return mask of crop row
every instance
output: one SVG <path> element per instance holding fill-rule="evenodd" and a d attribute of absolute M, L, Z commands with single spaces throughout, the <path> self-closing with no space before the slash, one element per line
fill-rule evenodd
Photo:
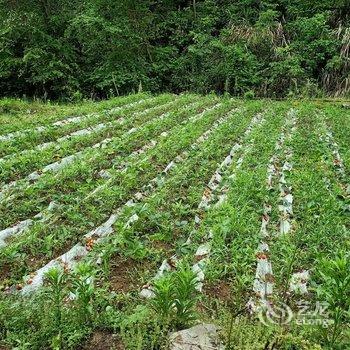
<path fill-rule="evenodd" d="M 242 147 L 242 141 L 244 143 L 254 128 L 265 121 L 260 113 L 258 116 L 254 117 L 246 129 L 242 134 L 241 141 L 236 141 L 230 150 L 229 154 L 224 159 L 211 177 L 205 188 L 202 198 L 198 205 L 198 213 L 193 220 L 194 222 L 194 226 L 197 228 L 203 218 L 204 210 L 208 210 L 214 201 L 214 198 L 220 198 L 219 202 L 224 201 L 224 194 L 226 187 L 221 183 L 225 182 L 227 176 L 227 172 L 237 155 L 237 153 Z M 194 264 L 192 268 L 197 277 L 197 288 L 200 292 L 202 289 L 205 273 L 205 266 L 210 253 L 212 233 L 210 231 L 206 236 L 202 238 L 202 242 L 197 249 L 195 255 L 194 253 L 196 263 Z M 162 277 L 168 271 L 170 271 L 178 265 L 179 259 L 178 255 L 173 255 L 168 259 L 164 259 L 153 280 L 156 281 Z M 152 288 L 152 283 L 149 283 L 144 286 L 140 295 L 146 298 L 150 298 L 154 296 Z M 186 240 L 185 245 L 191 244 L 191 237 L 195 234 L 193 230 Z M 237 161 L 236 166 L 236 170 L 239 168 L 242 163 L 243 159 L 241 156 Z"/>
<path fill-rule="evenodd" d="M 150 134 L 154 136 L 160 128 L 162 131 L 165 123 L 168 127 L 171 122 L 177 121 L 169 118 L 170 114 L 167 112 L 153 118 L 141 126 L 136 128 L 129 129 L 119 136 L 108 140 L 108 142 L 99 143 L 84 152 L 79 152 L 45 167 L 40 173 L 36 173 L 35 177 L 26 178 L 7 186 L 3 190 L 3 206 L 6 208 L 10 207 L 12 202 L 17 202 L 14 215 L 17 219 L 28 215 L 27 209 L 23 209 L 19 204 L 24 201 L 29 204 L 33 203 L 36 208 L 40 208 L 40 204 L 45 202 L 48 196 L 52 197 L 55 192 L 50 191 L 51 186 L 55 186 L 58 192 L 62 192 L 62 184 L 73 177 L 76 181 L 78 176 L 81 181 L 87 180 L 89 176 L 93 177 L 95 172 L 99 172 L 107 165 L 111 166 L 120 163 L 122 156 L 127 155 L 129 150 L 131 152 L 136 150 L 143 141 L 141 137 L 149 138 Z M 179 117 L 184 118 L 186 113 L 190 113 L 197 104 L 191 104 L 179 110 Z M 4 217 L 2 221 L 6 221 L 5 225 L 11 225 L 9 220 Z M 16 211 L 17 205 L 20 210 Z"/>
<path fill-rule="evenodd" d="M 48 240 L 45 234 L 47 227 L 54 226 L 54 229 L 57 233 L 57 237 L 62 245 L 62 249 L 66 243 L 60 234 L 58 222 L 65 219 L 66 212 L 72 212 L 72 219 L 71 223 L 67 222 L 65 226 L 75 230 L 77 222 L 75 219 L 81 210 L 84 204 L 87 210 L 92 210 L 92 214 L 95 214 L 95 207 L 94 203 L 96 200 L 105 202 L 104 198 L 108 198 L 116 203 L 111 206 L 107 205 L 100 208 L 99 213 L 101 219 L 106 215 L 105 212 L 122 203 L 123 198 L 127 197 L 131 193 L 133 189 L 141 187 L 143 183 L 147 183 L 147 179 L 150 180 L 152 175 L 157 173 L 161 163 L 166 164 L 166 159 L 159 158 L 159 165 L 154 164 L 152 173 L 148 174 L 143 171 L 142 164 L 147 164 L 149 159 L 155 158 L 160 151 L 152 149 L 150 154 L 138 164 L 133 164 L 127 172 L 120 171 L 116 173 L 108 189 L 103 190 L 99 193 L 99 198 L 89 197 L 86 202 L 77 206 L 74 201 L 71 205 L 66 205 L 64 209 L 50 222 L 46 222 L 42 226 L 40 223 L 29 230 L 29 238 L 31 234 L 32 245 L 37 247 L 38 243 L 37 239 L 41 237 L 43 243 Z M 160 143 L 160 147 L 162 150 L 162 157 L 166 146 L 170 154 L 174 154 L 178 148 L 184 147 L 197 135 L 217 119 L 217 114 L 228 108 L 218 106 L 216 114 L 204 112 L 197 116 L 197 121 L 193 120 L 193 123 L 182 128 L 185 132 L 183 133 L 184 139 L 181 143 L 174 144 L 174 140 L 178 138 L 178 134 L 175 132 L 166 140 Z M 140 176 L 142 172 L 144 179 L 143 181 L 136 173 L 131 172 L 131 176 L 135 179 L 128 184 L 129 190 L 125 184 L 125 177 L 128 177 L 130 169 L 134 169 Z M 81 230 L 87 230 L 91 224 L 85 220 L 81 221 Z M 114 192 L 109 191 L 114 188 L 117 191 L 124 191 L 125 195 L 119 199 Z M 73 238 L 70 231 L 66 236 L 68 241 L 73 241 L 77 239 L 79 235 Z M 117 178 L 123 179 L 123 187 L 122 189 L 116 179 Z M 28 233 L 22 243 L 28 247 Z M 51 228 L 50 232 L 51 238 L 54 236 Z M 91 215 L 88 219 L 93 220 L 93 215 Z M 88 189 L 84 194 L 91 193 Z M 86 217 L 81 212 L 82 219 Z M 42 232 L 38 231 L 40 225 Z M 177 131 L 181 130 L 180 125 Z M 188 136 L 186 140 L 186 133 Z M 35 235 L 35 241 L 33 238 Z"/>
<path fill-rule="evenodd" d="M 322 128 L 323 120 L 315 117 L 307 108 L 303 113 L 295 138 L 291 145 L 294 150 L 294 169 L 289 176 L 289 181 L 294 188 L 295 205 L 293 214 L 294 228 L 293 234 L 283 237 L 275 242 L 271 254 L 276 271 L 276 279 L 280 287 L 278 291 L 282 299 L 288 298 L 287 287 L 292 295 L 309 293 L 307 286 L 310 278 L 314 281 L 317 280 L 317 264 L 325 257 L 331 257 L 337 254 L 346 235 L 346 216 L 344 211 L 338 209 L 340 204 L 335 195 L 337 161 L 333 163 L 332 154 L 324 142 L 319 139 L 319 133 Z M 332 159 L 333 164 L 327 163 L 326 159 Z M 324 238 L 331 235 L 331 241 Z"/>
<path fill-rule="evenodd" d="M 142 95 L 131 95 L 128 97 L 119 101 L 118 106 L 103 111 L 98 113 L 92 113 L 85 115 L 70 117 L 66 117 L 62 119 L 52 120 L 45 124 L 45 120 L 40 120 L 40 126 L 25 129 L 20 125 L 17 126 L 19 130 L 6 134 L 0 136 L 0 154 L 2 157 L 8 154 L 14 153 L 39 144 L 44 142 L 47 143 L 65 135 L 87 128 L 102 121 L 105 121 L 111 118 L 117 113 L 122 112 L 131 111 L 140 104 L 144 104 L 146 100 L 150 100 L 150 99 Z M 156 100 L 156 97 L 151 100 Z"/>
<path fill-rule="evenodd" d="M 45 272 L 53 266 L 58 266 L 62 265 L 67 269 L 72 269 L 81 258 L 87 255 L 94 245 L 101 243 L 106 236 L 114 233 L 113 226 L 126 207 L 133 207 L 137 202 L 146 198 L 161 185 L 170 170 L 179 163 L 181 163 L 188 156 L 187 151 L 184 151 L 174 158 L 163 170 L 160 174 L 145 185 L 128 200 L 127 202 L 112 213 L 106 222 L 84 235 L 83 240 L 84 244 L 79 243 L 58 258 L 51 261 L 36 273 L 32 279 L 29 280 L 32 282 L 23 289 L 23 293 L 34 290 L 39 287 L 42 283 Z M 226 121 L 227 117 L 224 117 L 217 120 L 212 127 L 197 139 L 190 147 L 190 149 L 195 149 L 200 143 L 204 142 L 217 127 Z M 127 228 L 138 220 L 138 216 L 134 212 L 124 225 Z"/>
<path fill-rule="evenodd" d="M 108 127 L 106 127 L 88 130 L 84 135 L 77 135 L 70 137 L 61 139 L 61 142 L 51 142 L 43 145 L 47 145 L 39 149 L 25 150 L 17 154 L 11 155 L 2 159 L 1 176 L 2 182 L 6 183 L 17 180 L 24 176 L 32 177 L 35 179 L 38 175 L 36 171 L 40 172 L 41 168 L 47 166 L 51 163 L 54 163 L 53 168 L 55 168 L 57 164 L 62 162 L 66 163 L 66 159 L 73 159 L 75 153 L 79 153 L 84 148 L 97 147 L 101 144 L 107 143 L 116 138 L 128 130 L 141 124 L 149 118 L 154 116 L 153 112 L 160 114 L 165 111 L 169 111 L 172 104 L 171 102 L 155 106 L 152 106 L 158 102 L 153 100 L 151 107 L 145 109 L 139 105 L 140 112 L 130 113 L 129 118 L 123 118 L 121 113 L 114 115 L 116 120 Z M 181 97 L 178 102 L 181 103 Z M 52 168 L 49 165 L 49 170 Z"/>

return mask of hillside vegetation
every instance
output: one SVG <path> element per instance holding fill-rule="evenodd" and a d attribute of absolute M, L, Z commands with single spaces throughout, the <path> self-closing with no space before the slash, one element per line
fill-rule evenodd
<path fill-rule="evenodd" d="M 338 96 L 349 95 L 350 88 L 349 63 L 350 33 L 350 2 L 346 0 L 300 0 L 296 1 L 276 0 L 165 0 L 125 0 L 121 1 L 103 0 L 0 0 L 0 94 L 4 96 L 32 97 L 79 100 L 83 97 L 104 98 L 136 91 L 142 86 L 145 91 L 160 92 L 175 92 L 190 91 L 198 93 L 219 92 L 235 95 L 279 97 L 292 96 Z"/>

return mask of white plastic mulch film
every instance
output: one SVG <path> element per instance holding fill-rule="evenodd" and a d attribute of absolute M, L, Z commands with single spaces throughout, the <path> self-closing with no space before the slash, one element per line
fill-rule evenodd
<path fill-rule="evenodd" d="M 0 201 L 5 199 L 7 194 L 10 189 L 24 189 L 35 182 L 44 174 L 48 172 L 57 173 L 64 168 L 84 155 L 83 150 L 72 155 L 66 157 L 56 162 L 49 164 L 39 171 L 33 172 L 20 182 L 21 181 L 14 181 L 4 186 L 0 194 Z M 20 222 L 13 226 L 0 231 L 0 247 L 6 246 L 6 240 L 12 236 L 17 235 L 22 233 L 33 224 L 35 220 L 44 218 L 45 212 L 50 211 L 51 204 L 44 211 L 37 214 L 31 219 L 27 219 Z M 112 177 L 109 173 L 109 169 L 103 169 L 99 172 L 99 176 L 103 179 L 108 180 L 107 182 L 101 185 L 89 194 L 89 197 L 95 195 L 100 190 L 108 185 L 112 179 Z M 157 142 L 152 140 L 139 149 L 131 153 L 128 158 L 133 158 L 144 153 L 148 150 L 156 146 Z M 114 140 L 110 138 L 107 138 L 102 141 L 90 147 L 94 149 L 100 148 L 103 149 Z M 144 124 L 143 127 L 156 120 L 161 120 L 169 116 L 171 113 L 164 113 L 161 115 Z M 128 162 L 122 162 L 117 169 L 126 171 L 129 164 Z M 131 133 L 135 132 L 138 128 L 133 128 L 122 135 L 121 140 Z M 168 135 L 167 131 L 160 134 L 160 138 L 166 138 Z M 185 108 L 190 108 L 198 103 L 194 102 L 189 104 Z M 155 106 L 150 109 L 147 109 L 141 113 L 144 113 L 155 108 Z M 124 121 L 124 117 L 118 121 L 122 124 Z"/>
<path fill-rule="evenodd" d="M 267 172 L 266 185 L 268 190 L 277 189 L 279 193 L 278 203 L 264 203 L 260 231 L 260 242 L 257 249 L 256 256 L 257 263 L 255 277 L 253 285 L 254 296 L 248 301 L 248 306 L 251 311 L 257 311 L 268 306 L 270 302 L 269 299 L 273 294 L 274 284 L 274 276 L 272 264 L 269 258 L 270 250 L 270 244 L 281 235 L 289 234 L 293 229 L 293 198 L 292 187 L 288 182 L 288 175 L 293 169 L 292 159 L 293 155 L 293 151 L 290 146 L 286 145 L 292 138 L 296 130 L 297 114 L 295 110 L 291 109 L 288 113 L 286 121 L 282 131 L 275 144 L 275 152 L 271 158 L 267 166 Z M 271 212 L 274 205 L 276 206 L 279 213 L 279 222 L 277 231 L 271 230 Z M 299 287 L 294 286 L 299 280 L 297 275 L 291 279 L 291 289 L 295 290 Z"/>
<path fill-rule="evenodd" d="M 26 277 L 27 282 L 21 291 L 22 295 L 35 291 L 42 286 L 45 274 L 51 267 L 63 267 L 67 269 L 72 269 L 81 258 L 87 255 L 94 245 L 99 243 L 107 236 L 115 233 L 113 226 L 119 217 L 125 207 L 132 206 L 142 199 L 144 199 L 154 192 L 164 181 L 167 174 L 164 170 L 168 168 L 170 163 L 175 165 L 185 160 L 188 156 L 188 151 L 184 151 L 168 164 L 160 175 L 153 179 L 138 192 L 122 206 L 113 213 L 106 222 L 86 234 L 83 239 L 85 243 L 78 243 L 67 252 L 63 254 L 59 257 L 51 261 L 42 268 Z M 195 149 L 209 137 L 211 133 L 229 118 L 229 112 L 226 116 L 219 119 L 188 148 Z M 222 103 L 218 103 L 211 107 L 207 108 L 202 112 L 191 117 L 187 121 L 193 121 L 201 119 L 205 114 L 220 107 Z M 138 220 L 138 216 L 134 213 L 124 226 L 128 227 Z"/>
<path fill-rule="evenodd" d="M 265 120 L 261 114 L 259 114 L 253 118 L 239 141 L 234 144 L 229 153 L 222 162 L 214 173 L 207 185 L 202 197 L 202 199 L 198 206 L 198 210 L 208 210 L 215 201 L 213 200 L 216 199 L 216 203 L 223 201 L 227 188 L 221 184 L 226 177 L 225 171 L 230 167 L 233 162 L 236 152 L 242 148 L 242 143 L 257 125 L 261 125 Z M 205 267 L 209 258 L 211 247 L 212 232 L 210 230 L 207 235 L 203 239 L 196 251 L 195 256 L 196 263 L 192 266 L 192 270 L 195 272 L 197 279 L 197 290 L 202 291 L 204 279 L 205 279 Z M 152 298 L 154 295 L 152 282 L 160 278 L 166 273 L 176 268 L 179 258 L 175 255 L 168 259 L 164 259 L 157 273 L 152 280 L 142 288 L 140 295 L 145 298 Z M 195 226 L 198 227 L 202 220 L 196 215 L 194 219 Z M 235 169 L 237 171 L 243 161 L 242 157 L 238 159 Z M 252 146 L 252 141 L 246 145 L 245 153 Z M 191 234 L 187 240 L 186 244 L 191 244 Z"/>

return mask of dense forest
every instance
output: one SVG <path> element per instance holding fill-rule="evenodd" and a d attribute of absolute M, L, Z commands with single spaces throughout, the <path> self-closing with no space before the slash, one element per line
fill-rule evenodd
<path fill-rule="evenodd" d="M 51 99 L 77 100 L 84 97 L 93 98 L 103 98 L 124 94 L 141 89 L 157 93 L 167 91 L 175 92 L 190 91 L 201 93 L 215 92 L 248 97 L 345 96 L 350 93 L 350 0 L 342 0 L 175 0 L 0 0 L 0 92 L 1 96 L 36 97 Z"/>

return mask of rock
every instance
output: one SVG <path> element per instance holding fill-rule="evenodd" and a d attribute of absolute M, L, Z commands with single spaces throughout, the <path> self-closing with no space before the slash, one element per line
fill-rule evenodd
<path fill-rule="evenodd" d="M 212 324 L 201 324 L 191 328 L 176 332 L 175 332 L 170 335 L 170 350 L 224 350 L 224 347 L 220 341 L 218 334 L 218 327 Z"/>
<path fill-rule="evenodd" d="M 111 173 L 106 170 L 102 169 L 104 170 L 101 170 L 98 174 L 99 177 L 107 180 L 111 178 L 112 177 Z"/>

